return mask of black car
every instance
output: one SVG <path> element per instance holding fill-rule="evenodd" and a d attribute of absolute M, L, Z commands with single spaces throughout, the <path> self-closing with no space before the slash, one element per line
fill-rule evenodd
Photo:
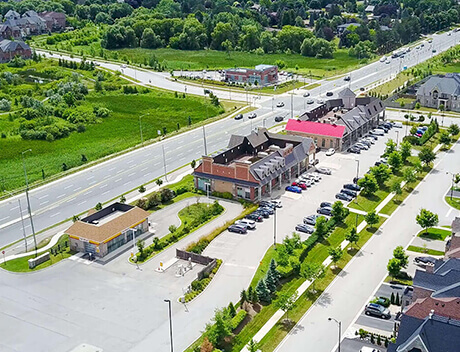
<path fill-rule="evenodd" d="M 247 233 L 247 229 L 245 227 L 238 225 L 233 224 L 228 227 L 228 231 L 231 232 L 233 232 L 243 234 Z"/>
<path fill-rule="evenodd" d="M 357 182 L 363 177 L 354 177 L 353 179 L 353 183 L 355 184 L 359 183 Z"/>
<path fill-rule="evenodd" d="M 304 224 L 311 225 L 313 225 L 313 227 L 316 223 L 316 221 L 319 216 L 320 215 L 312 215 L 305 217 L 303 220 Z"/>
<path fill-rule="evenodd" d="M 347 189 L 355 191 L 360 191 L 361 187 L 355 184 L 344 184 L 343 187 L 345 189 Z"/>
<path fill-rule="evenodd" d="M 362 153 L 361 152 L 361 149 L 357 147 L 353 146 L 352 146 L 348 148 L 347 152 L 358 154 Z"/>
<path fill-rule="evenodd" d="M 419 264 L 430 265 L 434 265 L 437 259 L 433 257 L 427 256 L 425 257 L 418 257 L 414 258 L 415 263 Z"/>
<path fill-rule="evenodd" d="M 367 315 L 371 315 L 380 317 L 383 319 L 388 319 L 392 316 L 388 308 L 386 308 L 379 304 L 373 303 L 369 303 L 365 308 L 365 314 Z"/>
<path fill-rule="evenodd" d="M 375 135 L 369 134 L 364 137 L 368 138 L 372 138 L 374 140 L 378 140 L 378 137 Z"/>
<path fill-rule="evenodd" d="M 343 189 L 339 192 L 347 195 L 348 195 L 352 197 L 356 197 L 357 196 L 357 192 L 349 189 Z"/>
<path fill-rule="evenodd" d="M 281 122 L 285 119 L 281 116 L 276 116 L 275 118 L 275 122 Z"/>
<path fill-rule="evenodd" d="M 276 204 L 273 203 L 269 201 L 261 201 L 259 204 L 260 207 L 265 208 L 270 208 L 274 210 L 276 210 Z"/>
<path fill-rule="evenodd" d="M 317 209 L 317 213 L 323 215 L 332 216 L 332 208 L 324 207 L 323 208 L 319 208 Z"/>
<path fill-rule="evenodd" d="M 249 214 L 244 218 L 251 220 L 259 222 L 262 222 L 263 221 L 263 217 L 259 214 L 253 213 Z"/>
<path fill-rule="evenodd" d="M 259 215 L 263 217 L 264 218 L 269 218 L 270 214 L 265 210 L 260 210 L 260 207 L 258 210 L 254 211 L 254 213 Z"/>
<path fill-rule="evenodd" d="M 350 81 L 351 79 L 351 77 L 349 76 L 345 76 L 344 79 L 344 81 Z"/>
<path fill-rule="evenodd" d="M 330 92 L 330 91 L 326 93 L 326 97 L 327 95 L 328 97 L 333 95 L 333 92 Z"/>
<path fill-rule="evenodd" d="M 320 205 L 321 208 L 326 207 L 332 208 L 332 204 L 329 202 L 322 202 Z"/>
<path fill-rule="evenodd" d="M 264 211 L 269 213 L 269 215 L 273 215 L 274 213 L 274 209 L 270 207 L 266 207 L 262 206 L 258 208 L 257 211 Z"/>
<path fill-rule="evenodd" d="M 296 232 L 297 231 L 306 233 L 311 234 L 314 232 L 314 228 L 305 224 L 298 224 L 295 228 Z"/>
<path fill-rule="evenodd" d="M 337 193 L 335 196 L 335 198 L 346 201 L 351 201 L 353 198 L 350 196 L 346 194 L 342 193 Z"/>
<path fill-rule="evenodd" d="M 243 119 L 243 114 L 237 114 L 234 119 L 237 120 Z"/>

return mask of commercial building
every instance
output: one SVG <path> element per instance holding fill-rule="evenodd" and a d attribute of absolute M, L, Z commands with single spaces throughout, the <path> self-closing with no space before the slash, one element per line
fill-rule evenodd
<path fill-rule="evenodd" d="M 259 200 L 264 196 L 271 196 L 272 189 L 281 187 L 283 183 L 289 183 L 308 168 L 310 156 L 315 157 L 315 147 L 313 141 L 309 138 L 282 135 L 268 132 L 266 128 L 260 128 L 247 136 L 232 135 L 227 148 L 212 155 L 203 157 L 201 162 L 193 173 L 196 188 L 204 191 L 217 192 L 229 192 L 235 197 L 255 201 Z"/>
<path fill-rule="evenodd" d="M 457 73 L 447 73 L 446 75 L 434 76 L 431 77 L 419 87 L 416 94 L 417 100 L 422 106 L 437 109 L 444 108 L 444 110 L 448 110 L 460 112 L 460 75 Z"/>
<path fill-rule="evenodd" d="M 5 39 L 0 42 L 0 62 L 3 63 L 8 62 L 14 58 L 14 57 L 19 56 L 25 59 L 30 59 L 32 55 L 31 48 L 27 44 L 22 41 L 13 41 Z"/>
<path fill-rule="evenodd" d="M 120 247 L 124 244 L 134 240 L 138 236 L 148 231 L 148 217 L 150 213 L 134 206 L 120 203 L 114 203 L 82 219 L 77 221 L 64 232 L 69 235 L 71 250 L 88 253 L 91 253 L 96 256 L 103 257 Z"/>
<path fill-rule="evenodd" d="M 289 120 L 286 126 L 286 132 L 290 135 L 295 135 L 312 138 L 317 146 L 321 148 L 333 148 L 337 150 L 346 150 L 360 138 L 366 134 L 373 128 L 377 126 L 385 117 L 385 107 L 383 103 L 380 99 L 373 97 L 357 97 L 355 93 L 349 89 L 346 88 L 338 93 L 338 97 L 333 98 L 319 104 L 313 105 L 300 116 L 298 120 Z"/>
<path fill-rule="evenodd" d="M 261 86 L 264 86 L 276 83 L 278 80 L 278 67 L 273 65 L 257 65 L 254 69 L 244 68 L 239 68 L 229 69 L 225 70 L 225 81 L 233 83 L 248 84 L 253 84 Z"/>

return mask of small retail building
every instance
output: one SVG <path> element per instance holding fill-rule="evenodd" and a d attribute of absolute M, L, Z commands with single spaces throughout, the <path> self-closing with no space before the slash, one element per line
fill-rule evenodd
<path fill-rule="evenodd" d="M 233 197 L 257 202 L 265 196 L 270 196 L 273 188 L 280 188 L 283 183 L 289 183 L 308 168 L 310 156 L 315 157 L 315 149 L 312 139 L 271 133 L 266 128 L 260 128 L 246 136 L 232 135 L 227 148 L 209 156 L 203 156 L 202 161 L 195 170 L 193 174 L 196 188 L 205 191 L 231 193 Z"/>
<path fill-rule="evenodd" d="M 276 83 L 278 80 L 278 67 L 273 65 L 257 65 L 254 69 L 244 68 L 239 68 L 229 69 L 225 70 L 225 81 L 230 83 L 251 84 L 255 84 L 260 86 L 264 86 Z"/>
<path fill-rule="evenodd" d="M 150 213 L 138 207 L 120 203 L 114 203 L 80 220 L 78 220 L 64 232 L 69 236 L 71 250 L 81 252 L 90 253 L 98 257 L 103 257 L 142 234 L 148 231 L 148 217 Z"/>

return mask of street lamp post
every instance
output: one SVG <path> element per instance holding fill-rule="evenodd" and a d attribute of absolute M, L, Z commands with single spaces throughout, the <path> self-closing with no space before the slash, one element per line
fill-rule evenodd
<path fill-rule="evenodd" d="M 338 352 L 342 351 L 341 350 L 341 321 L 336 320 L 335 318 L 329 317 L 328 320 L 331 321 L 335 321 L 338 325 Z"/>
<path fill-rule="evenodd" d="M 276 240 L 277 224 L 277 217 L 276 215 L 277 211 L 275 207 L 274 216 L 274 247 L 276 250 Z"/>
<path fill-rule="evenodd" d="M 33 151 L 30 149 L 27 150 L 22 152 L 22 157 L 24 173 L 25 177 L 26 187 L 26 197 L 28 210 L 31 227 L 34 241 L 35 251 L 35 255 L 37 255 L 37 244 L 35 232 L 32 215 L 29 196 L 29 189 L 28 180 L 25 162 L 24 157 L 25 152 Z"/>
<path fill-rule="evenodd" d="M 163 156 L 164 172 L 164 176 L 166 181 L 167 181 L 167 177 L 166 164 L 166 160 L 165 153 L 164 144 L 162 144 L 162 152 Z"/>
<path fill-rule="evenodd" d="M 204 149 L 205 155 L 207 155 L 207 144 L 206 139 L 205 126 L 203 126 L 203 133 Z"/>
<path fill-rule="evenodd" d="M 452 176 L 451 183 L 450 198 L 451 202 L 453 197 L 454 182 L 455 174 L 450 172 L 446 172 L 446 174 L 450 174 Z"/>
<path fill-rule="evenodd" d="M 27 237 L 25 231 L 25 229 L 23 215 L 21 202 L 19 197 L 18 199 L 18 204 L 20 212 L 21 221 L 23 234 L 25 245 L 25 252 L 27 252 L 28 251 L 27 246 Z M 12 196 L 13 196 L 13 193 L 10 192 L 5 190 L 5 192 L 6 192 Z"/>
<path fill-rule="evenodd" d="M 399 131 L 396 131 L 396 136 L 397 134 L 396 142 L 398 148 L 399 140 Z"/>
<path fill-rule="evenodd" d="M 359 163 L 360 163 L 359 159 L 355 159 L 355 160 L 357 163 L 356 178 L 357 181 L 359 177 Z"/>
<path fill-rule="evenodd" d="M 170 346 L 171 352 L 173 352 L 174 351 L 173 346 L 173 339 L 172 324 L 171 307 L 171 300 L 167 299 L 164 299 L 164 302 L 168 303 L 169 315 L 169 322 L 170 328 L 169 326 L 170 334 Z"/>

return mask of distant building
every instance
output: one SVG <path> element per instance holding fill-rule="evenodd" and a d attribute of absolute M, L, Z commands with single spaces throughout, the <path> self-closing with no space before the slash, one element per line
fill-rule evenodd
<path fill-rule="evenodd" d="M 63 30 L 66 26 L 66 15 L 63 13 L 51 11 L 47 12 L 43 12 L 38 15 L 45 20 L 48 31 L 58 31 Z"/>
<path fill-rule="evenodd" d="M 352 22 L 353 23 L 349 23 L 338 25 L 337 28 L 337 33 L 340 34 L 344 33 L 347 29 L 351 26 L 359 27 L 361 25 L 360 23 L 356 23 Z"/>
<path fill-rule="evenodd" d="M 312 139 L 271 133 L 266 128 L 260 128 L 246 136 L 232 135 L 227 148 L 212 155 L 202 157 L 202 161 L 193 173 L 196 188 L 204 191 L 230 193 L 235 197 L 255 201 L 261 200 L 265 196 L 271 195 L 272 189 L 281 187 L 283 183 L 290 184 L 292 180 L 308 168 L 310 155 L 315 156 L 315 149 Z"/>
<path fill-rule="evenodd" d="M 445 110 L 460 112 L 460 75 L 457 73 L 449 73 L 444 76 L 431 76 L 426 82 L 421 85 L 417 91 L 417 100 L 422 106 L 432 108 L 439 109 L 442 104 Z"/>
<path fill-rule="evenodd" d="M 150 213 L 137 207 L 126 204 L 118 203 L 114 203 L 82 219 L 77 221 L 64 232 L 69 235 L 71 250 L 88 253 L 92 253 L 94 256 L 103 257 L 127 243 L 133 240 L 140 235 L 148 231 L 148 217 Z"/>
<path fill-rule="evenodd" d="M 460 217 L 455 217 L 453 221 L 452 220 L 451 228 L 452 234 L 450 239 L 446 242 L 445 257 L 446 259 L 451 258 L 459 258 L 460 260 Z"/>
<path fill-rule="evenodd" d="M 298 120 L 289 120 L 285 129 L 289 135 L 295 135 L 312 138 L 317 146 L 321 148 L 333 148 L 337 150 L 346 150 L 359 139 L 380 123 L 385 117 L 385 107 L 380 99 L 373 97 L 357 97 L 355 93 L 348 88 L 346 88 L 338 93 L 338 97 L 313 105 L 300 116 Z"/>
<path fill-rule="evenodd" d="M 365 8 L 365 12 L 368 13 L 373 13 L 375 9 L 375 6 L 373 5 L 369 5 Z"/>
<path fill-rule="evenodd" d="M 5 39 L 0 42 L 0 62 L 3 63 L 8 62 L 16 56 L 20 56 L 24 59 L 30 59 L 32 55 L 31 48 L 27 44 L 22 41 L 12 41 Z"/>
<path fill-rule="evenodd" d="M 239 83 L 256 84 L 260 86 L 264 86 L 276 83 L 278 80 L 278 67 L 273 65 L 257 65 L 254 69 L 242 68 L 229 69 L 225 70 L 225 81 L 235 83 Z"/>

